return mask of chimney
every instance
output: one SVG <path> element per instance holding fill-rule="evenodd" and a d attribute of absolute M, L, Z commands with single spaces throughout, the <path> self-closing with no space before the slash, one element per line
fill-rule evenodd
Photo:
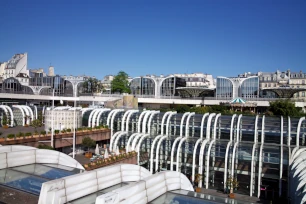
<path fill-rule="evenodd" d="M 54 76 L 54 67 L 53 66 L 49 66 L 49 71 L 48 76 Z"/>

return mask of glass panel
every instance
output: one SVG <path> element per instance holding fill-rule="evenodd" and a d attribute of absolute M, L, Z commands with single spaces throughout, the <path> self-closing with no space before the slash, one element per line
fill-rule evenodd
<path fill-rule="evenodd" d="M 61 169 L 50 167 L 38 164 L 29 164 L 31 165 L 20 166 L 12 168 L 14 170 L 20 171 L 26 173 L 31 174 L 45 178 L 50 179 L 56 179 L 72 175 L 80 172 L 76 169 L 72 171 L 69 171 Z"/>
<path fill-rule="evenodd" d="M 1 170 L 0 171 L 0 184 L 21 190 L 38 195 L 40 194 L 41 187 L 44 182 L 49 181 L 46 179 L 35 176 L 30 175 L 16 171 L 8 169 L 3 169 Z"/>

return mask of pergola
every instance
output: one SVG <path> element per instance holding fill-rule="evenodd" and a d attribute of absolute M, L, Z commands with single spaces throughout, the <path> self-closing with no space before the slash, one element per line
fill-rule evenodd
<path fill-rule="evenodd" d="M 282 86 L 280 87 L 274 87 L 264 88 L 261 90 L 271 91 L 278 95 L 280 99 L 281 98 L 292 98 L 294 94 L 302 91 L 306 91 L 306 88 L 295 88 L 287 86 Z"/>
<path fill-rule="evenodd" d="M 180 96 L 188 98 L 189 97 L 199 97 L 204 94 L 207 93 L 205 94 L 213 93 L 215 89 L 214 88 L 200 87 L 179 87 L 175 89 L 179 92 Z"/>

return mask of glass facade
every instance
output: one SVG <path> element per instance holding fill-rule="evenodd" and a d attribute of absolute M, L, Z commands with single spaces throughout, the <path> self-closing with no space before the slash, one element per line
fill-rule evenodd
<path fill-rule="evenodd" d="M 155 87 L 156 85 L 153 79 L 142 77 L 138 78 L 134 78 L 130 83 L 131 94 L 136 95 L 155 95 Z"/>
<path fill-rule="evenodd" d="M 160 89 L 161 90 L 160 95 L 163 96 L 178 96 L 179 94 L 176 88 L 181 87 L 186 87 L 186 83 L 185 79 L 177 77 L 168 77 L 170 78 L 166 78 L 162 83 Z"/>
<path fill-rule="evenodd" d="M 226 78 L 222 78 L 218 77 L 217 79 L 216 92 L 216 97 L 219 98 L 219 97 L 224 98 L 232 98 L 233 96 L 233 85 L 232 81 Z"/>
<path fill-rule="evenodd" d="M 53 90 L 54 88 L 55 92 L 54 94 L 57 96 L 73 96 L 73 87 L 71 83 L 63 78 L 57 75 L 58 76 L 54 76 L 40 77 L 30 78 L 29 86 L 48 86 L 52 88 L 44 88 L 40 91 L 40 95 L 51 95 L 53 94 Z"/>
<path fill-rule="evenodd" d="M 33 94 L 33 93 L 32 89 L 26 86 L 21 85 L 19 81 L 15 78 L 11 77 L 12 78 L 5 79 L 2 84 L 2 92 L 7 93 L 12 93 L 29 94 Z"/>
<path fill-rule="evenodd" d="M 259 81 L 258 77 L 250 77 L 252 78 L 245 79 L 242 83 L 240 87 L 240 91 L 239 96 L 243 98 L 251 98 L 258 97 L 259 91 Z"/>

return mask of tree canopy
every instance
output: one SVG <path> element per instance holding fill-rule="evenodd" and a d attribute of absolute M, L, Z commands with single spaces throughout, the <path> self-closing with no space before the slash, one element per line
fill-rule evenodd
<path fill-rule="evenodd" d="M 128 74 L 123 71 L 120 71 L 114 78 L 112 82 L 111 83 L 111 87 L 112 93 L 118 92 L 121 93 L 131 93 L 129 86 L 128 78 Z"/>
<path fill-rule="evenodd" d="M 96 143 L 95 140 L 94 140 L 89 137 L 84 137 L 82 140 L 82 145 L 88 148 L 88 149 L 95 146 Z"/>
<path fill-rule="evenodd" d="M 289 100 L 288 99 L 286 100 L 279 100 L 271 102 L 270 103 L 269 111 L 273 113 L 273 115 L 291 116 L 299 116 L 303 115 L 301 108 L 295 107 L 295 104 Z"/>
<path fill-rule="evenodd" d="M 103 91 L 103 87 L 99 80 L 95 78 L 89 77 L 91 78 L 89 78 L 83 82 L 82 87 L 83 89 L 83 93 L 98 93 Z"/>

